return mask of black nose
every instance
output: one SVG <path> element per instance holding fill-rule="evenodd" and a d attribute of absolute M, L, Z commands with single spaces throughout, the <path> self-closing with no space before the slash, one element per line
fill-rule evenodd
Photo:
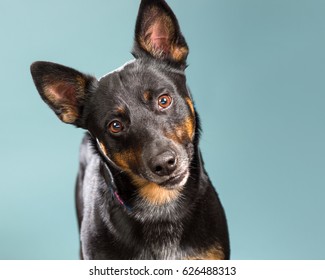
<path fill-rule="evenodd" d="M 175 153 L 171 151 L 166 151 L 164 152 L 151 158 L 149 162 L 149 166 L 152 172 L 160 176 L 164 176 L 172 174 L 175 170 L 177 166 L 177 159 Z"/>

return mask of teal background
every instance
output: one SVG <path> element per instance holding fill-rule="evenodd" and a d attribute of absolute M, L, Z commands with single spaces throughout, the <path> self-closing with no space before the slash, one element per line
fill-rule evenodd
<path fill-rule="evenodd" d="M 203 130 L 201 145 L 208 173 L 220 195 L 228 217 L 233 259 L 325 259 L 325 203 L 325 27 L 325 1 L 319 0 L 244 0 L 168 0 L 178 18 L 190 48 L 188 82 L 202 120 Z M 121 0 L 68 1 L 64 0 L 46 1 L 0 0 L 0 72 L 1 86 L 0 189 L 0 259 L 78 259 L 79 244 L 74 205 L 74 183 L 78 165 L 78 147 L 84 131 L 61 123 L 40 99 L 33 84 L 29 71 L 29 65 L 36 60 L 54 61 L 100 77 L 131 59 L 130 52 L 133 40 L 133 32 L 139 1 Z"/>

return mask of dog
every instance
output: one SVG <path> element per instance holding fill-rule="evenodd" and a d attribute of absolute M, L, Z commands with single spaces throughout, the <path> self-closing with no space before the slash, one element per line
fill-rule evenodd
<path fill-rule="evenodd" d="M 127 259 L 131 260 L 150 259 L 230 259 L 230 249 L 227 222 L 224 210 L 217 194 L 206 172 L 199 147 L 200 121 L 186 82 L 185 70 L 187 66 L 186 62 L 189 50 L 174 13 L 164 0 L 141 0 L 136 22 L 134 44 L 132 52 L 135 59 L 98 80 L 94 77 L 65 66 L 50 62 L 37 61 L 31 65 L 31 73 L 36 87 L 41 97 L 62 121 L 87 130 L 80 149 L 80 166 L 77 177 L 76 188 L 76 204 L 80 233 L 80 259 Z"/>

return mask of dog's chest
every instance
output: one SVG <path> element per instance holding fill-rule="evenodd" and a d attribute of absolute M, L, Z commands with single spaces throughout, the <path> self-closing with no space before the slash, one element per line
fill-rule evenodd
<path fill-rule="evenodd" d="M 180 250 L 180 243 L 182 231 L 181 225 L 179 225 L 172 223 L 159 223 L 149 226 L 144 227 L 143 231 L 143 235 L 144 245 L 140 252 L 140 259 L 177 259 L 181 258 L 182 254 Z"/>

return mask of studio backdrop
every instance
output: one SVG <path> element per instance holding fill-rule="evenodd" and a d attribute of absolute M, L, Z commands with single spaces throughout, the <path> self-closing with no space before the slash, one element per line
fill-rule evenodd
<path fill-rule="evenodd" d="M 228 219 L 233 259 L 325 259 L 325 108 L 325 2 L 320 0 L 200 0 L 168 0 L 169 4 L 175 12 L 190 48 L 187 71 L 188 83 L 201 118 L 203 131 L 200 143 L 206 168 L 222 200 Z M 29 69 L 30 64 L 37 60 L 53 61 L 99 77 L 132 59 L 130 52 L 133 44 L 134 28 L 139 2 L 134 0 L 54 1 L 0 0 L 0 72 L 1 86 L 0 189 L 0 259 L 79 259 L 79 238 L 74 201 L 74 187 L 78 164 L 79 145 L 84 132 L 60 122 L 41 100 L 33 84 Z"/>

